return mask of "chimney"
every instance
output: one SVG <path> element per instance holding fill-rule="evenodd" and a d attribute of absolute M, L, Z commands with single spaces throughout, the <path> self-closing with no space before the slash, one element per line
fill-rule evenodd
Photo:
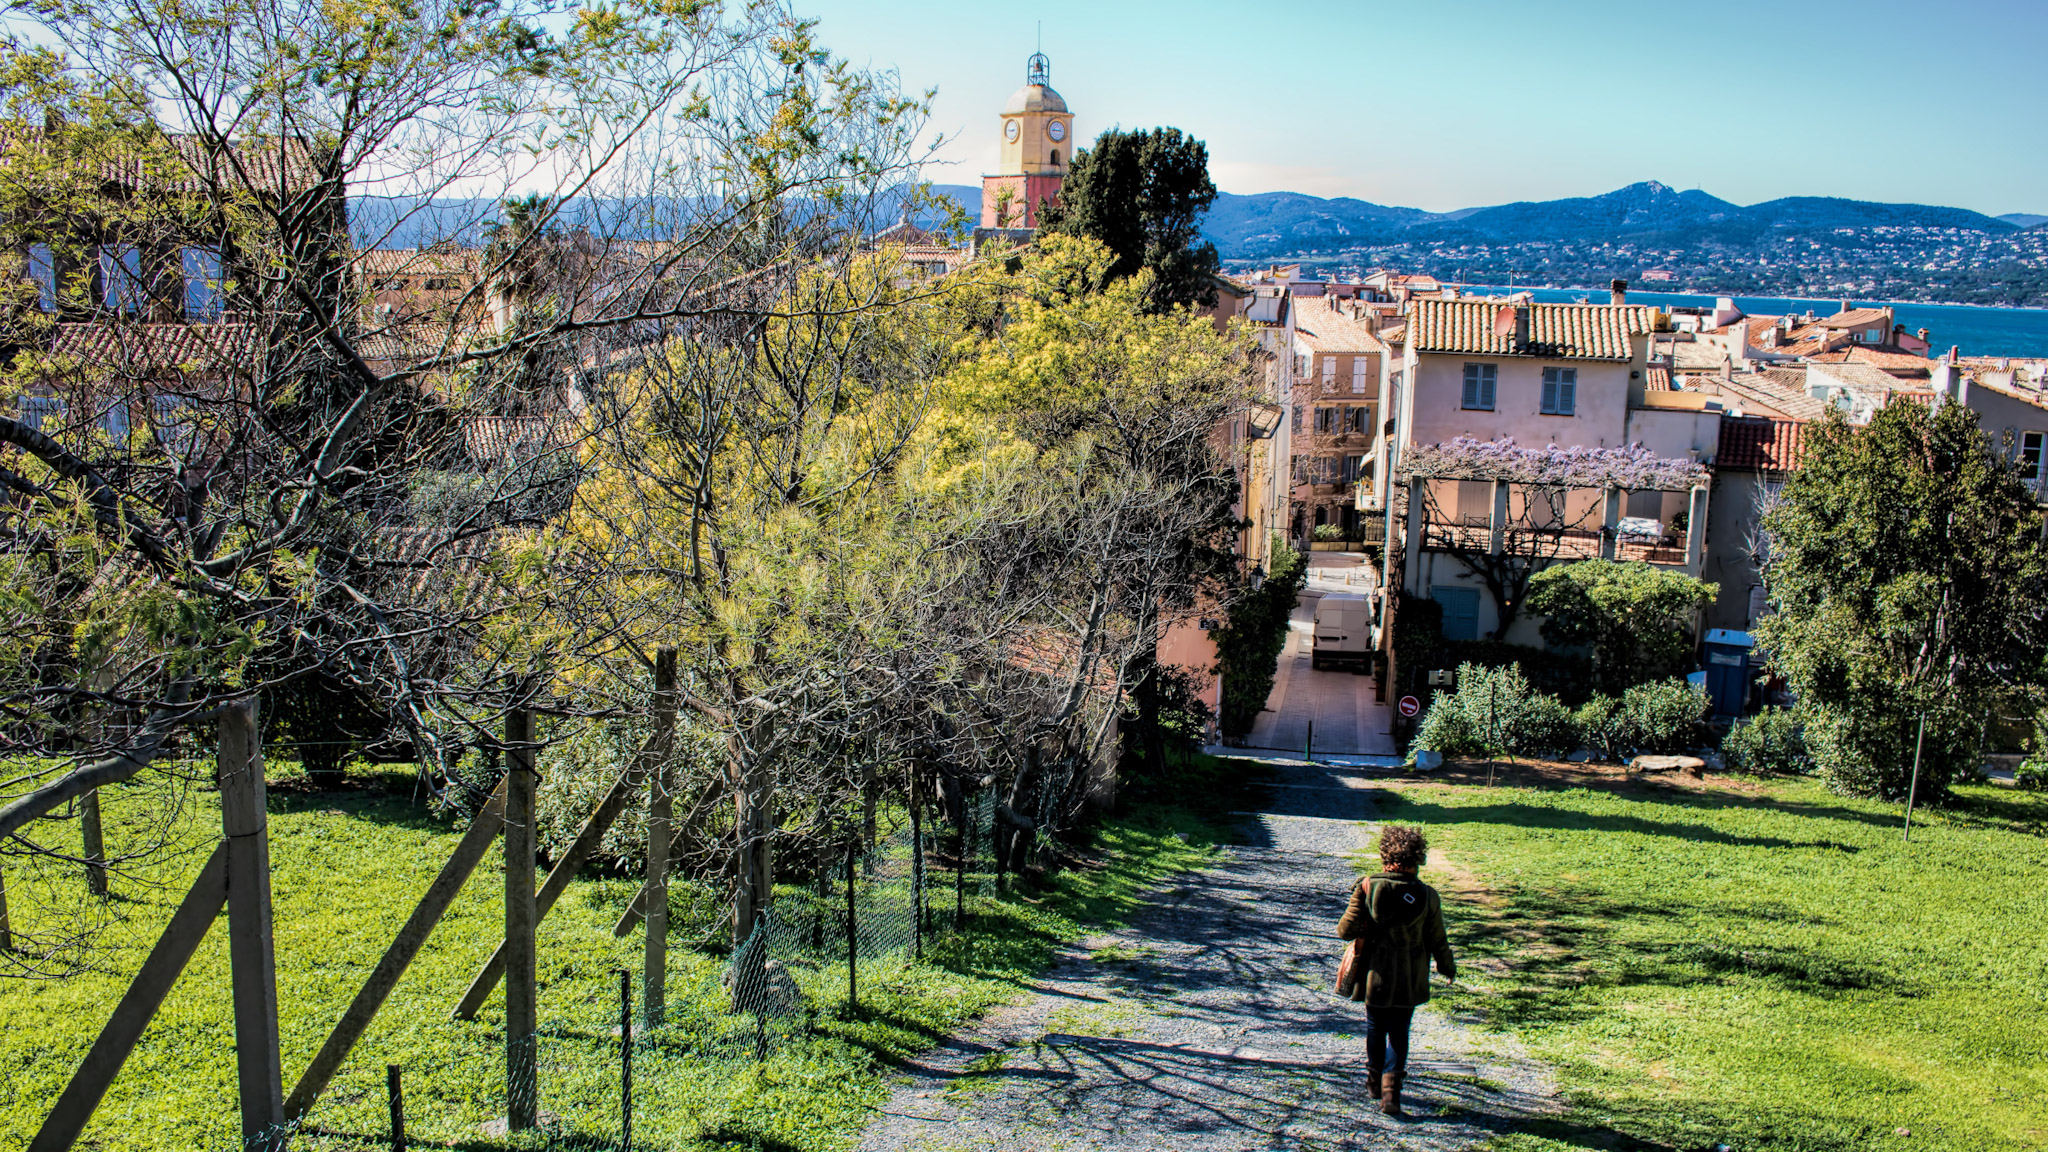
<path fill-rule="evenodd" d="M 1850 301 L 1844 300 L 1839 302 L 1838 314 L 1846 313 L 1852 310 Z"/>
<path fill-rule="evenodd" d="M 1528 304 L 1514 307 L 1513 330 L 1514 350 L 1519 351 L 1530 344 L 1531 308 Z"/>
<path fill-rule="evenodd" d="M 1917 330 L 1917 337 L 1922 343 L 1926 343 L 1929 338 L 1929 329 L 1923 327 Z"/>
<path fill-rule="evenodd" d="M 1763 347 L 1769 349 L 1777 348 L 1780 329 L 1774 326 L 1763 332 Z"/>
<path fill-rule="evenodd" d="M 1947 359 L 1951 363 L 1958 363 L 1960 353 L 1959 346 L 1953 344 L 1948 353 Z"/>
<path fill-rule="evenodd" d="M 1626 293 L 1629 281 L 1623 279 L 1613 279 L 1611 283 L 1611 305 L 1617 307 L 1626 305 Z"/>

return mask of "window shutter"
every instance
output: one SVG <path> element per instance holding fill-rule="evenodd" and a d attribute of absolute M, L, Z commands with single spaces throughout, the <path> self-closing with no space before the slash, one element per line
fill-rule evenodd
<path fill-rule="evenodd" d="M 1575 411 L 1576 369 L 1560 370 L 1558 386 L 1558 413 L 1565 415 L 1573 415 Z"/>
<path fill-rule="evenodd" d="M 1464 381 L 1462 407 L 1469 409 L 1480 407 L 1479 366 L 1467 364 L 1464 370 Z"/>
<path fill-rule="evenodd" d="M 1353 358 L 1352 391 L 1356 394 L 1364 394 L 1366 390 L 1366 382 L 1367 361 L 1363 356 Z"/>
<path fill-rule="evenodd" d="M 1555 369 L 1543 369 L 1540 411 L 1544 414 L 1556 414 L 1559 410 L 1558 406 L 1559 384 L 1558 375 Z"/>
<path fill-rule="evenodd" d="M 1494 410 L 1496 400 L 1496 372 L 1493 365 L 1482 366 L 1482 379 L 1481 383 L 1482 399 L 1482 407 L 1487 410 Z"/>

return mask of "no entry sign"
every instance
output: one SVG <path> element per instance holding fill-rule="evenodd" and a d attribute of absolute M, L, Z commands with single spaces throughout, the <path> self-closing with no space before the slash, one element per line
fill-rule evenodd
<path fill-rule="evenodd" d="M 1401 697 L 1397 704 L 1398 711 L 1404 717 L 1413 718 L 1420 712 L 1420 701 L 1415 697 L 1410 695 Z"/>

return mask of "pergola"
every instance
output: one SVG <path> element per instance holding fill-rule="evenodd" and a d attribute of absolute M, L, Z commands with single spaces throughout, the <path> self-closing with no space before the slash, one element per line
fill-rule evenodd
<path fill-rule="evenodd" d="M 1424 549 L 1452 554 L 1478 574 L 1504 599 L 1516 596 L 1528 576 L 1550 564 L 1596 558 L 1643 561 L 1699 575 L 1702 569 L 1708 508 L 1708 468 L 1695 459 L 1658 457 L 1640 444 L 1614 448 L 1564 447 L 1523 448 L 1510 439 L 1483 441 L 1461 438 L 1447 444 L 1410 446 L 1397 469 L 1398 482 L 1407 489 L 1404 580 L 1415 579 Z M 1625 493 L 1686 493 L 1684 537 L 1667 531 L 1664 521 L 1623 517 Z M 1490 500 L 1473 501 L 1475 485 L 1485 485 Z"/>

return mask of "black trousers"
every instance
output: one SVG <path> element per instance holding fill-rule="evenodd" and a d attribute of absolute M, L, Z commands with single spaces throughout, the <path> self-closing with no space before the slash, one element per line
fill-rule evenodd
<path fill-rule="evenodd" d="M 1415 1006 L 1369 1006 L 1367 1010 L 1367 1041 L 1368 1065 L 1387 1073 L 1404 1073 L 1410 1045 L 1410 1032 Z"/>

